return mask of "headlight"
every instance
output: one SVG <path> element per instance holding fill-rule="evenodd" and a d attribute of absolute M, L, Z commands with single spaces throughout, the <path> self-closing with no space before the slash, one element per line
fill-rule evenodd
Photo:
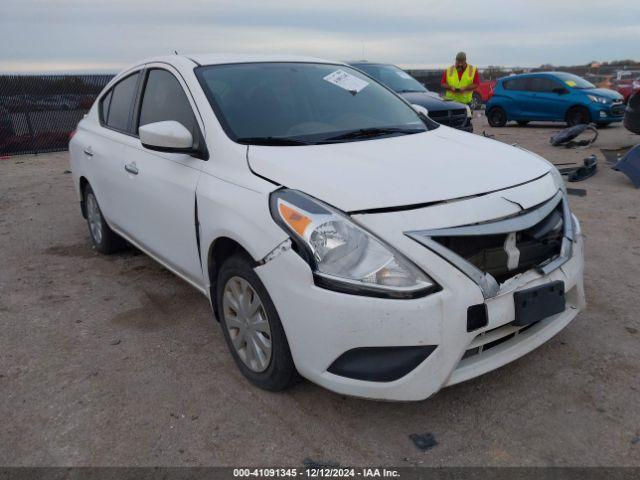
<path fill-rule="evenodd" d="M 428 276 L 397 252 L 354 223 L 348 216 L 321 202 L 298 191 L 283 189 L 271 194 L 270 203 L 271 213 L 275 221 L 291 235 L 297 252 L 308 262 L 314 273 L 314 280 L 318 286 L 347 293 L 392 298 L 416 298 L 436 291 L 441 288 Z"/>
<path fill-rule="evenodd" d="M 465 105 L 466 110 L 467 114 L 467 118 L 472 118 L 473 116 L 473 114 L 471 108 L 470 109 L 469 105 Z"/>
<path fill-rule="evenodd" d="M 587 95 L 587 96 L 591 101 L 596 103 L 605 104 L 609 103 L 609 100 L 606 98 L 598 96 L 592 95 Z"/>

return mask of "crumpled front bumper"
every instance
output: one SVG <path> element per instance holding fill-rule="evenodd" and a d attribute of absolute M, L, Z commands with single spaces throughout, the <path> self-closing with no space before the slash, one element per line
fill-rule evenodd
<path fill-rule="evenodd" d="M 310 267 L 290 248 L 255 270 L 271 295 L 282 322 L 297 369 L 302 376 L 328 389 L 344 394 L 384 400 L 420 400 L 429 397 L 445 386 L 455 384 L 493 370 L 526 354 L 545 342 L 565 327 L 585 305 L 583 282 L 583 238 L 579 230 L 575 235 L 571 258 L 560 267 L 545 275 L 530 270 L 512 279 L 499 295 L 485 300 L 479 287 L 454 267 L 415 242 L 407 243 L 408 255 L 422 267 L 427 263 L 443 288 L 440 292 L 421 298 L 408 300 L 394 300 L 344 294 L 315 287 Z M 436 349 L 417 367 L 397 380 L 384 382 L 357 380 L 329 373 L 328 368 L 343 353 L 359 347 L 414 346 L 437 345 Z M 470 355 L 466 351 L 482 342 L 481 336 L 501 335 L 514 319 L 513 291 L 545 284 L 557 280 L 564 281 L 567 307 L 564 312 L 541 321 L 492 348 Z M 483 302 L 487 304 L 488 326 L 472 332 L 467 332 L 467 307 Z"/>

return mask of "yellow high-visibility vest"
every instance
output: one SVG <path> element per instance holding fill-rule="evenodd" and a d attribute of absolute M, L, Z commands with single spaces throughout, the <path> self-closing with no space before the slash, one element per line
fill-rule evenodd
<path fill-rule="evenodd" d="M 453 88 L 464 88 L 472 85 L 476 71 L 476 67 L 467 64 L 467 67 L 460 78 L 458 77 L 458 73 L 454 65 L 447 69 L 446 74 L 447 84 Z M 445 98 L 465 104 L 468 104 L 472 102 L 473 91 L 459 92 L 454 92 L 447 90 L 445 94 Z"/>

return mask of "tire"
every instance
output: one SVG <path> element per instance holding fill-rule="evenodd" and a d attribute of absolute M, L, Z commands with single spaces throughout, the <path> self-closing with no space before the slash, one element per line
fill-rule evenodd
<path fill-rule="evenodd" d="M 487 118 L 490 126 L 495 127 L 504 127 L 507 122 L 507 115 L 504 109 L 500 107 L 493 107 L 487 114 Z"/>
<path fill-rule="evenodd" d="M 636 93 L 630 96 L 626 109 L 625 114 L 623 121 L 623 124 L 625 128 L 633 133 L 640 134 L 640 93 Z"/>
<path fill-rule="evenodd" d="M 529 124 L 529 121 L 525 121 L 521 120 L 516 123 L 520 126 L 525 126 Z"/>
<path fill-rule="evenodd" d="M 588 109 L 582 106 L 574 106 L 568 110 L 565 118 L 566 122 L 569 126 L 573 126 L 583 124 L 587 124 L 591 122 L 591 117 L 590 113 Z"/>
<path fill-rule="evenodd" d="M 252 261 L 246 255 L 236 254 L 224 261 L 219 271 L 216 284 L 216 304 L 221 326 L 226 343 L 236 364 L 244 376 L 253 384 L 267 391 L 281 391 L 295 384 L 300 378 L 295 368 L 286 336 L 275 307 L 265 287 L 252 268 Z"/>
<path fill-rule="evenodd" d="M 483 103 L 482 96 L 477 92 L 473 92 L 472 99 L 470 106 L 473 110 L 478 110 L 482 109 L 483 105 Z"/>
<path fill-rule="evenodd" d="M 105 254 L 111 254 L 123 249 L 126 243 L 123 239 L 110 228 L 104 219 L 96 197 L 90 185 L 86 185 L 84 193 L 84 203 L 86 211 L 86 217 L 90 235 L 93 244 L 98 252 Z"/>

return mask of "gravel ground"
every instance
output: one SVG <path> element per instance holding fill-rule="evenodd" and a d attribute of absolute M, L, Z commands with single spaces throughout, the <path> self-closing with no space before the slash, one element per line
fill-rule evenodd
<path fill-rule="evenodd" d="M 0 414 L 0 465 L 50 466 L 163 465 L 302 465 L 305 459 L 349 465 L 633 465 L 640 466 L 640 320 L 637 313 L 640 287 L 640 194 L 625 176 L 608 168 L 598 149 L 628 146 L 639 141 L 619 125 L 602 130 L 595 148 L 572 150 L 549 147 L 548 138 L 559 126 L 489 128 L 482 116 L 476 119 L 476 131 L 496 134 L 496 140 L 523 145 L 557 163 L 577 161 L 594 152 L 601 159 L 598 175 L 573 186 L 587 189 L 587 196 L 570 198 L 587 236 L 587 310 L 551 341 L 518 361 L 472 381 L 446 389 L 426 401 L 415 403 L 384 403 L 343 397 L 306 382 L 285 393 L 267 393 L 248 384 L 235 367 L 204 297 L 144 255 L 132 250 L 109 258 L 94 252 L 70 182 L 67 153 L 15 157 L 0 160 Z M 414 433 L 432 433 L 438 444 L 424 453 L 417 450 L 408 436 Z"/>

